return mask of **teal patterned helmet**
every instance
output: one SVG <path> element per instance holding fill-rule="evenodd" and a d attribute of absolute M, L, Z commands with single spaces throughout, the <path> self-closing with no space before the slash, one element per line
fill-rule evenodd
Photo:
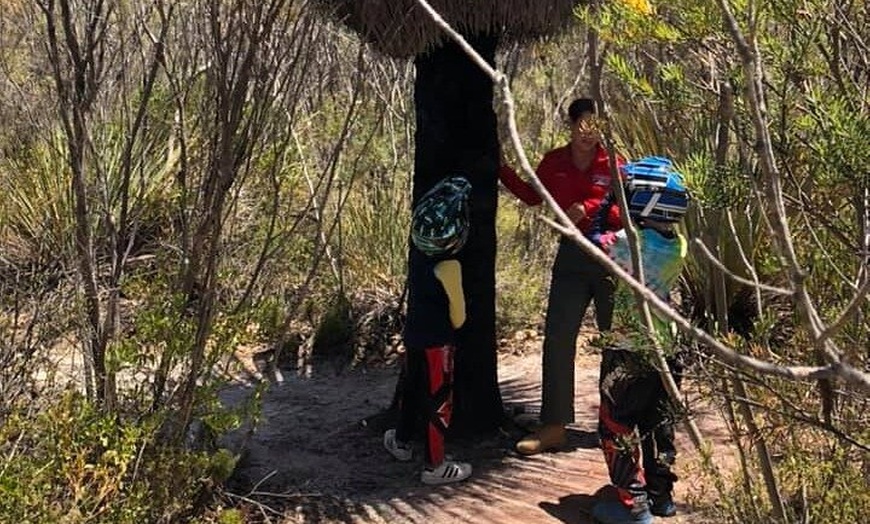
<path fill-rule="evenodd" d="M 471 186 L 466 178 L 459 176 L 452 176 L 441 180 L 421 198 L 413 211 L 411 233 L 412 242 L 421 252 L 429 256 L 448 256 L 456 254 L 465 244 L 470 227 L 469 202 Z"/>

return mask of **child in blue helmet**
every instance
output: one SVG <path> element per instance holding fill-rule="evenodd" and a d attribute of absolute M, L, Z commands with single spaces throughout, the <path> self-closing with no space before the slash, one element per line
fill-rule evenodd
<path fill-rule="evenodd" d="M 465 244 L 470 226 L 468 204 L 471 187 L 466 178 L 454 176 L 441 180 L 420 199 L 413 212 L 408 277 L 408 306 L 404 337 L 406 352 L 404 361 L 406 382 L 400 393 L 398 423 L 396 428 L 385 431 L 383 442 L 385 448 L 397 460 L 408 461 L 414 458 L 410 444 L 422 410 L 424 418 L 425 465 L 420 478 L 423 483 L 436 485 L 462 481 L 472 474 L 471 464 L 446 459 L 443 435 L 449 426 L 452 413 L 453 359 L 455 348 L 455 333 L 465 322 L 465 307 L 460 264 L 455 257 Z"/>
<path fill-rule="evenodd" d="M 602 524 L 650 524 L 654 515 L 668 517 L 676 513 L 672 492 L 677 477 L 670 471 L 676 454 L 674 443 L 674 407 L 649 353 L 630 341 L 614 339 L 602 353 L 600 383 L 599 435 L 612 482 L 617 489 L 618 500 L 601 500 L 593 508 L 593 516 Z M 686 254 L 686 239 L 673 228 L 686 212 L 689 197 L 681 176 L 667 158 L 647 157 L 623 166 L 625 190 L 630 217 L 637 229 L 646 286 L 666 301 L 681 272 Z M 615 261 L 628 271 L 633 270 L 626 231 L 601 233 L 596 229 L 590 237 Z M 681 370 L 678 359 L 672 354 L 667 361 L 678 381 Z M 657 335 L 667 335 L 671 332 L 666 322 L 656 318 Z M 616 205 L 611 196 L 607 205 Z"/>

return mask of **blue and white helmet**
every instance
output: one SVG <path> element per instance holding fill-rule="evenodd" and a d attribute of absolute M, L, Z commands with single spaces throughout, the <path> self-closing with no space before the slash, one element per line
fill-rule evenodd
<path fill-rule="evenodd" d="M 452 176 L 441 180 L 431 189 L 421 197 L 413 212 L 411 230 L 411 239 L 415 246 L 426 255 L 434 257 L 455 255 L 464 245 L 468 237 L 470 226 L 469 197 L 472 187 L 466 178 L 459 176 Z"/>
<path fill-rule="evenodd" d="M 634 220 L 647 218 L 664 222 L 677 222 L 685 215 L 689 200 L 689 195 L 684 183 L 683 176 L 675 170 L 672 160 L 663 157 L 649 156 L 623 166 L 622 170 L 625 177 L 625 189 L 629 213 Z"/>

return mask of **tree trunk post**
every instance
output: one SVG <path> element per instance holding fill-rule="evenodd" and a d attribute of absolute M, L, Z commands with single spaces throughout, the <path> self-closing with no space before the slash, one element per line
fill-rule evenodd
<path fill-rule="evenodd" d="M 466 435 L 492 431 L 502 422 L 503 408 L 498 384 L 495 330 L 495 279 L 497 180 L 500 154 L 495 113 L 493 107 L 493 83 L 454 42 L 449 42 L 416 58 L 415 100 L 416 120 L 413 204 L 439 180 L 450 175 L 464 175 L 472 184 L 471 229 L 467 243 L 460 255 L 467 308 L 467 322 L 459 331 L 455 366 L 453 435 Z M 496 36 L 474 36 L 468 41 L 489 62 L 493 64 L 498 40 Z"/>

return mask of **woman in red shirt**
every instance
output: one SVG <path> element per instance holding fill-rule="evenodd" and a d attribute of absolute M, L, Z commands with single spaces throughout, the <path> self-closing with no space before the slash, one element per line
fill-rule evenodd
<path fill-rule="evenodd" d="M 574 422 L 574 361 L 580 324 L 591 301 L 595 303 L 596 321 L 599 331 L 609 331 L 612 322 L 613 298 L 616 283 L 613 276 L 573 241 L 563 236 L 553 265 L 546 318 L 543 351 L 543 377 L 541 418 L 542 428 L 518 442 L 516 451 L 527 456 L 563 446 L 566 442 L 566 425 Z M 601 145 L 600 130 L 595 117 L 595 105 L 591 99 L 581 98 L 573 101 L 568 110 L 571 128 L 571 140 L 567 145 L 552 150 L 545 154 L 536 171 L 541 182 L 582 233 L 590 233 L 592 219 L 599 211 L 602 201 L 611 189 L 611 171 L 607 152 Z M 524 203 L 535 207 L 542 202 L 542 197 L 509 166 L 501 166 L 499 177 L 503 184 Z M 606 218 L 606 228 L 616 231 L 622 228 L 618 206 L 611 206 Z M 617 158 L 618 167 L 624 162 Z"/>

